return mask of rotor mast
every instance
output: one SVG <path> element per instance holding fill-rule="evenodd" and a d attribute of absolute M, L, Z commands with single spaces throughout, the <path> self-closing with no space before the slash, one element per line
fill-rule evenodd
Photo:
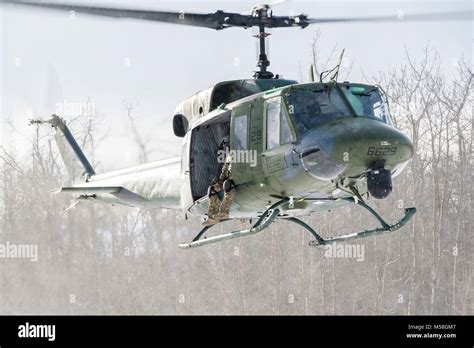
<path fill-rule="evenodd" d="M 255 6 L 252 10 L 252 15 L 259 19 L 258 28 L 259 32 L 255 36 L 259 41 L 259 56 L 257 64 L 259 71 L 254 72 L 254 79 L 269 79 L 274 77 L 273 73 L 267 70 L 267 68 L 270 64 L 266 51 L 265 40 L 270 34 L 265 31 L 266 24 L 270 23 L 272 19 L 272 11 L 268 5 L 261 5 Z"/>
<path fill-rule="evenodd" d="M 271 64 L 266 53 L 265 39 L 269 34 L 265 32 L 265 27 L 262 23 L 259 26 L 259 34 L 256 36 L 259 40 L 259 58 L 257 63 L 257 67 L 259 67 L 259 71 L 254 72 L 254 78 L 259 79 L 266 79 L 273 78 L 273 72 L 267 71 L 267 67 Z"/>

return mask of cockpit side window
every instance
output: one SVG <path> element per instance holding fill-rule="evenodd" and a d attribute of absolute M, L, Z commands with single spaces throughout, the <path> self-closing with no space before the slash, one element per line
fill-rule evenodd
<path fill-rule="evenodd" d="M 352 107 L 358 116 L 368 117 L 381 121 L 390 125 L 392 124 L 387 105 L 378 88 L 371 86 L 352 86 L 348 85 L 342 88 L 342 89 Z"/>
<path fill-rule="evenodd" d="M 266 141 L 266 149 L 269 150 L 277 147 L 280 145 L 288 143 L 293 141 L 293 137 L 287 117 L 285 110 L 280 97 L 276 98 L 272 98 L 266 102 L 266 128 L 267 132 Z"/>
<path fill-rule="evenodd" d="M 234 126 L 235 140 L 235 144 L 234 146 L 236 150 L 242 150 L 247 149 L 248 127 L 248 116 L 246 115 L 243 115 L 235 117 Z"/>
<path fill-rule="evenodd" d="M 275 148 L 279 145 L 279 132 L 280 124 L 279 120 L 280 110 L 280 105 L 278 100 L 271 100 L 267 105 L 266 130 L 267 130 L 266 135 L 266 149 L 269 150 Z"/>
<path fill-rule="evenodd" d="M 297 132 L 300 136 L 312 129 L 327 122 L 340 118 L 353 116 L 353 115 L 338 92 L 333 86 L 325 89 L 299 89 L 291 90 L 286 96 L 288 110 L 294 121 L 297 128 Z"/>

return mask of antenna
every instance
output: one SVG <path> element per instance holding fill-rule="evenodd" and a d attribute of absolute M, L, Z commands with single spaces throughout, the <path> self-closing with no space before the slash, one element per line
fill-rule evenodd
<path fill-rule="evenodd" d="M 307 76 L 308 82 L 313 82 L 315 81 L 314 74 L 314 68 L 313 64 L 310 64 L 308 68 L 308 72 L 307 70 L 308 75 Z"/>
<path fill-rule="evenodd" d="M 345 49 L 343 49 L 339 57 L 338 63 L 334 68 L 321 72 L 320 77 L 320 82 L 322 83 L 324 79 L 330 75 L 332 72 L 332 76 L 330 77 L 330 81 L 335 82 L 337 82 L 337 79 L 340 67 L 342 63 L 343 56 L 345 51 Z"/>
<path fill-rule="evenodd" d="M 340 65 L 341 67 L 343 57 L 345 52 L 345 49 L 343 49 L 339 57 L 339 61 L 334 70 L 334 72 L 330 80 L 336 82 L 337 82 L 337 78 L 339 73 Z"/>

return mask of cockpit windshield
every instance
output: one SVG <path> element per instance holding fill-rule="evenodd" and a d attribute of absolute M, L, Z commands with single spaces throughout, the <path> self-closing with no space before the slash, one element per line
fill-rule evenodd
<path fill-rule="evenodd" d="M 311 88 L 297 89 L 290 90 L 286 95 L 287 106 L 289 114 L 293 117 L 298 135 L 301 136 L 313 128 L 327 122 L 340 118 L 353 116 L 353 115 L 338 92 L 334 87 L 326 85 L 324 88 L 321 86 Z"/>
<path fill-rule="evenodd" d="M 390 116 L 387 105 L 381 93 L 378 88 L 373 86 L 351 85 L 340 86 L 358 117 L 359 116 L 367 117 L 382 121 L 387 124 L 392 125 Z"/>

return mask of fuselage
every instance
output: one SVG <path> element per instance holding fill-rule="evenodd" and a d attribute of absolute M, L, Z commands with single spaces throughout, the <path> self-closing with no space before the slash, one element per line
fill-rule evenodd
<path fill-rule="evenodd" d="M 250 217 L 283 197 L 298 197 L 297 203 L 286 212 L 290 215 L 300 215 L 315 211 L 328 209 L 343 202 L 325 200 L 353 195 L 352 186 L 362 195 L 367 193 L 367 173 L 381 165 L 395 177 L 402 171 L 413 153 L 411 140 L 393 126 L 383 96 L 379 90 L 372 86 L 357 84 L 313 83 L 309 84 L 296 84 L 267 91 L 234 102 L 199 119 L 190 125 L 190 132 L 184 142 L 192 151 L 194 135 L 203 127 L 210 128 L 220 123 L 230 122 L 231 150 L 237 158 L 232 165 L 232 173 L 237 186 L 237 190 L 232 209 L 235 217 Z M 198 215 L 206 213 L 206 196 L 189 195 L 182 208 Z M 191 177 L 191 186 L 193 168 L 200 165 L 194 163 L 187 170 Z M 301 198 L 322 198 L 319 202 L 308 202 Z M 350 95 L 352 88 L 356 88 L 354 97 Z M 248 160 L 256 158 L 256 162 Z"/>

